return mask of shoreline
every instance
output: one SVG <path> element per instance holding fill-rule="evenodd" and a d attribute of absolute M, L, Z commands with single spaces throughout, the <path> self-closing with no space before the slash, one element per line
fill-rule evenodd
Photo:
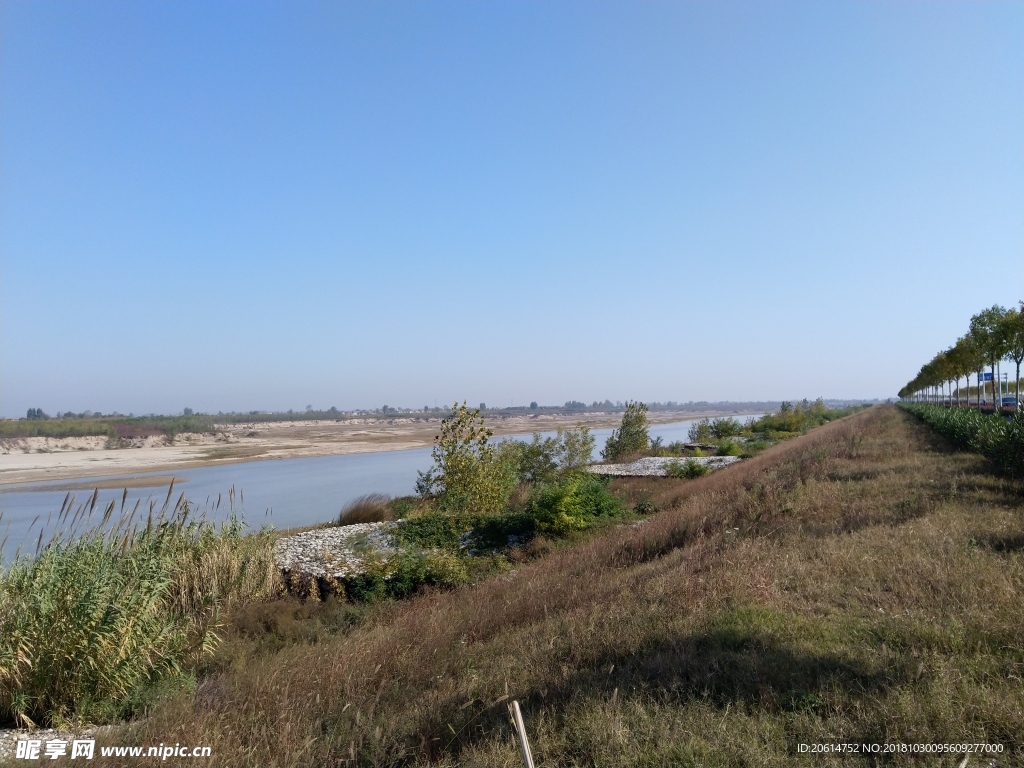
<path fill-rule="evenodd" d="M 276 422 L 226 426 L 214 435 L 181 435 L 169 446 L 150 440 L 136 447 L 118 448 L 97 447 L 95 438 L 22 438 L 23 449 L 9 441 L 0 457 L 0 492 L 31 490 L 24 486 L 59 481 L 75 481 L 60 487 L 75 490 L 96 487 L 88 478 L 125 478 L 100 482 L 120 487 L 126 482 L 137 487 L 150 481 L 133 475 L 160 473 L 171 475 L 176 471 L 256 461 L 381 452 L 431 447 L 441 419 L 426 419 L 382 419 L 353 422 Z M 550 431 L 584 425 L 594 430 L 619 427 L 622 414 L 596 413 L 573 417 L 560 415 L 516 416 L 487 419 L 495 438 Z M 682 411 L 647 414 L 651 426 L 708 417 L 734 416 L 741 419 L 759 412 L 692 412 Z M 42 447 L 33 451 L 31 440 L 44 441 Z"/>

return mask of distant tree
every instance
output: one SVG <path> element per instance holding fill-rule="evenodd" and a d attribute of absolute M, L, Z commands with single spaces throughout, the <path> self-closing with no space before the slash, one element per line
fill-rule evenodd
<path fill-rule="evenodd" d="M 29 408 L 27 412 L 27 419 L 36 420 L 41 420 L 50 419 L 49 415 L 44 412 L 41 408 Z"/>
<path fill-rule="evenodd" d="M 194 412 L 192 408 L 187 407 L 183 409 L 183 414 L 185 417 L 189 417 L 194 415 Z"/>
<path fill-rule="evenodd" d="M 479 410 L 482 412 L 487 410 L 487 408 L 486 403 L 482 402 L 479 405 Z"/>
<path fill-rule="evenodd" d="M 338 414 L 338 409 L 334 406 L 332 406 L 328 409 L 328 413 L 332 414 Z"/>
<path fill-rule="evenodd" d="M 627 401 L 620 428 L 612 431 L 601 456 L 608 461 L 616 461 L 629 455 L 645 449 L 650 445 L 647 416 L 647 405 L 641 402 Z"/>
<path fill-rule="evenodd" d="M 531 410 L 536 410 L 538 407 L 538 403 L 535 401 L 531 401 L 530 406 L 529 406 Z"/>
<path fill-rule="evenodd" d="M 572 400 L 565 403 L 564 409 L 571 412 L 580 412 L 585 411 L 587 407 L 586 404 L 579 401 Z"/>

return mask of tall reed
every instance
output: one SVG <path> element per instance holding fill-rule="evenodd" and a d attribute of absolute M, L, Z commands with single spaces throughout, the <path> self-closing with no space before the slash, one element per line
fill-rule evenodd
<path fill-rule="evenodd" d="M 19 555 L 6 572 L 0 572 L 0 720 L 12 719 L 21 725 L 57 724 L 102 713 L 119 715 L 148 687 L 185 674 L 189 663 L 213 650 L 219 638 L 216 633 L 222 608 L 268 597 L 278 590 L 280 578 L 273 562 L 273 535 L 268 530 L 250 534 L 233 512 L 230 521 L 218 526 L 201 517 L 195 518 L 183 494 L 168 514 L 168 502 L 155 517 L 152 507 L 144 524 L 123 508 L 116 524 L 112 501 L 99 522 L 79 531 L 97 501 L 94 494 L 90 504 L 80 506 L 72 517 L 67 499 L 58 519 L 67 525 L 32 556 Z"/>

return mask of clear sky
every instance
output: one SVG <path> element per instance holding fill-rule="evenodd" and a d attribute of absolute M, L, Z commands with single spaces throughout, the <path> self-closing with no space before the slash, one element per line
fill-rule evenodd
<path fill-rule="evenodd" d="M 156 412 L 433 405 L 464 399 L 496 405 L 637 398 L 657 401 L 890 396 L 966 329 L 970 315 L 995 303 L 1010 305 L 1024 297 L 1024 3 L 216 2 L 48 2 L 0 3 L 0 414 L 17 417 L 27 409 Z"/>

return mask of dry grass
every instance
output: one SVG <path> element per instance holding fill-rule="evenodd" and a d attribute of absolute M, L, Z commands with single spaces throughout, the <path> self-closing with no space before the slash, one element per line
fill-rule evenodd
<path fill-rule="evenodd" d="M 390 521 L 395 519 L 395 514 L 390 505 L 391 497 L 385 494 L 376 493 L 362 496 L 355 499 L 339 512 L 338 525 L 342 526 L 365 523 L 382 522 Z"/>
<path fill-rule="evenodd" d="M 1024 763 L 1024 651 L 1021 643 L 1024 528 L 1021 485 L 988 475 L 980 457 L 952 452 L 925 428 L 885 405 L 827 425 L 729 470 L 696 480 L 644 479 L 617 483 L 617 491 L 633 503 L 643 497 L 663 510 L 645 521 L 524 563 L 513 573 L 452 593 L 426 593 L 408 602 L 359 608 L 333 603 L 307 607 L 283 600 L 237 618 L 234 636 L 221 648 L 199 690 L 167 700 L 123 738 L 125 743 L 185 743 L 211 745 L 216 765 L 521 765 L 502 703 L 509 697 L 521 700 L 538 765 L 826 766 L 883 764 L 872 759 L 798 754 L 799 742 L 985 742 L 1005 745 L 998 766 Z M 926 764 L 904 754 L 884 764 Z M 926 760 L 927 765 L 956 765 L 949 757 Z"/>

